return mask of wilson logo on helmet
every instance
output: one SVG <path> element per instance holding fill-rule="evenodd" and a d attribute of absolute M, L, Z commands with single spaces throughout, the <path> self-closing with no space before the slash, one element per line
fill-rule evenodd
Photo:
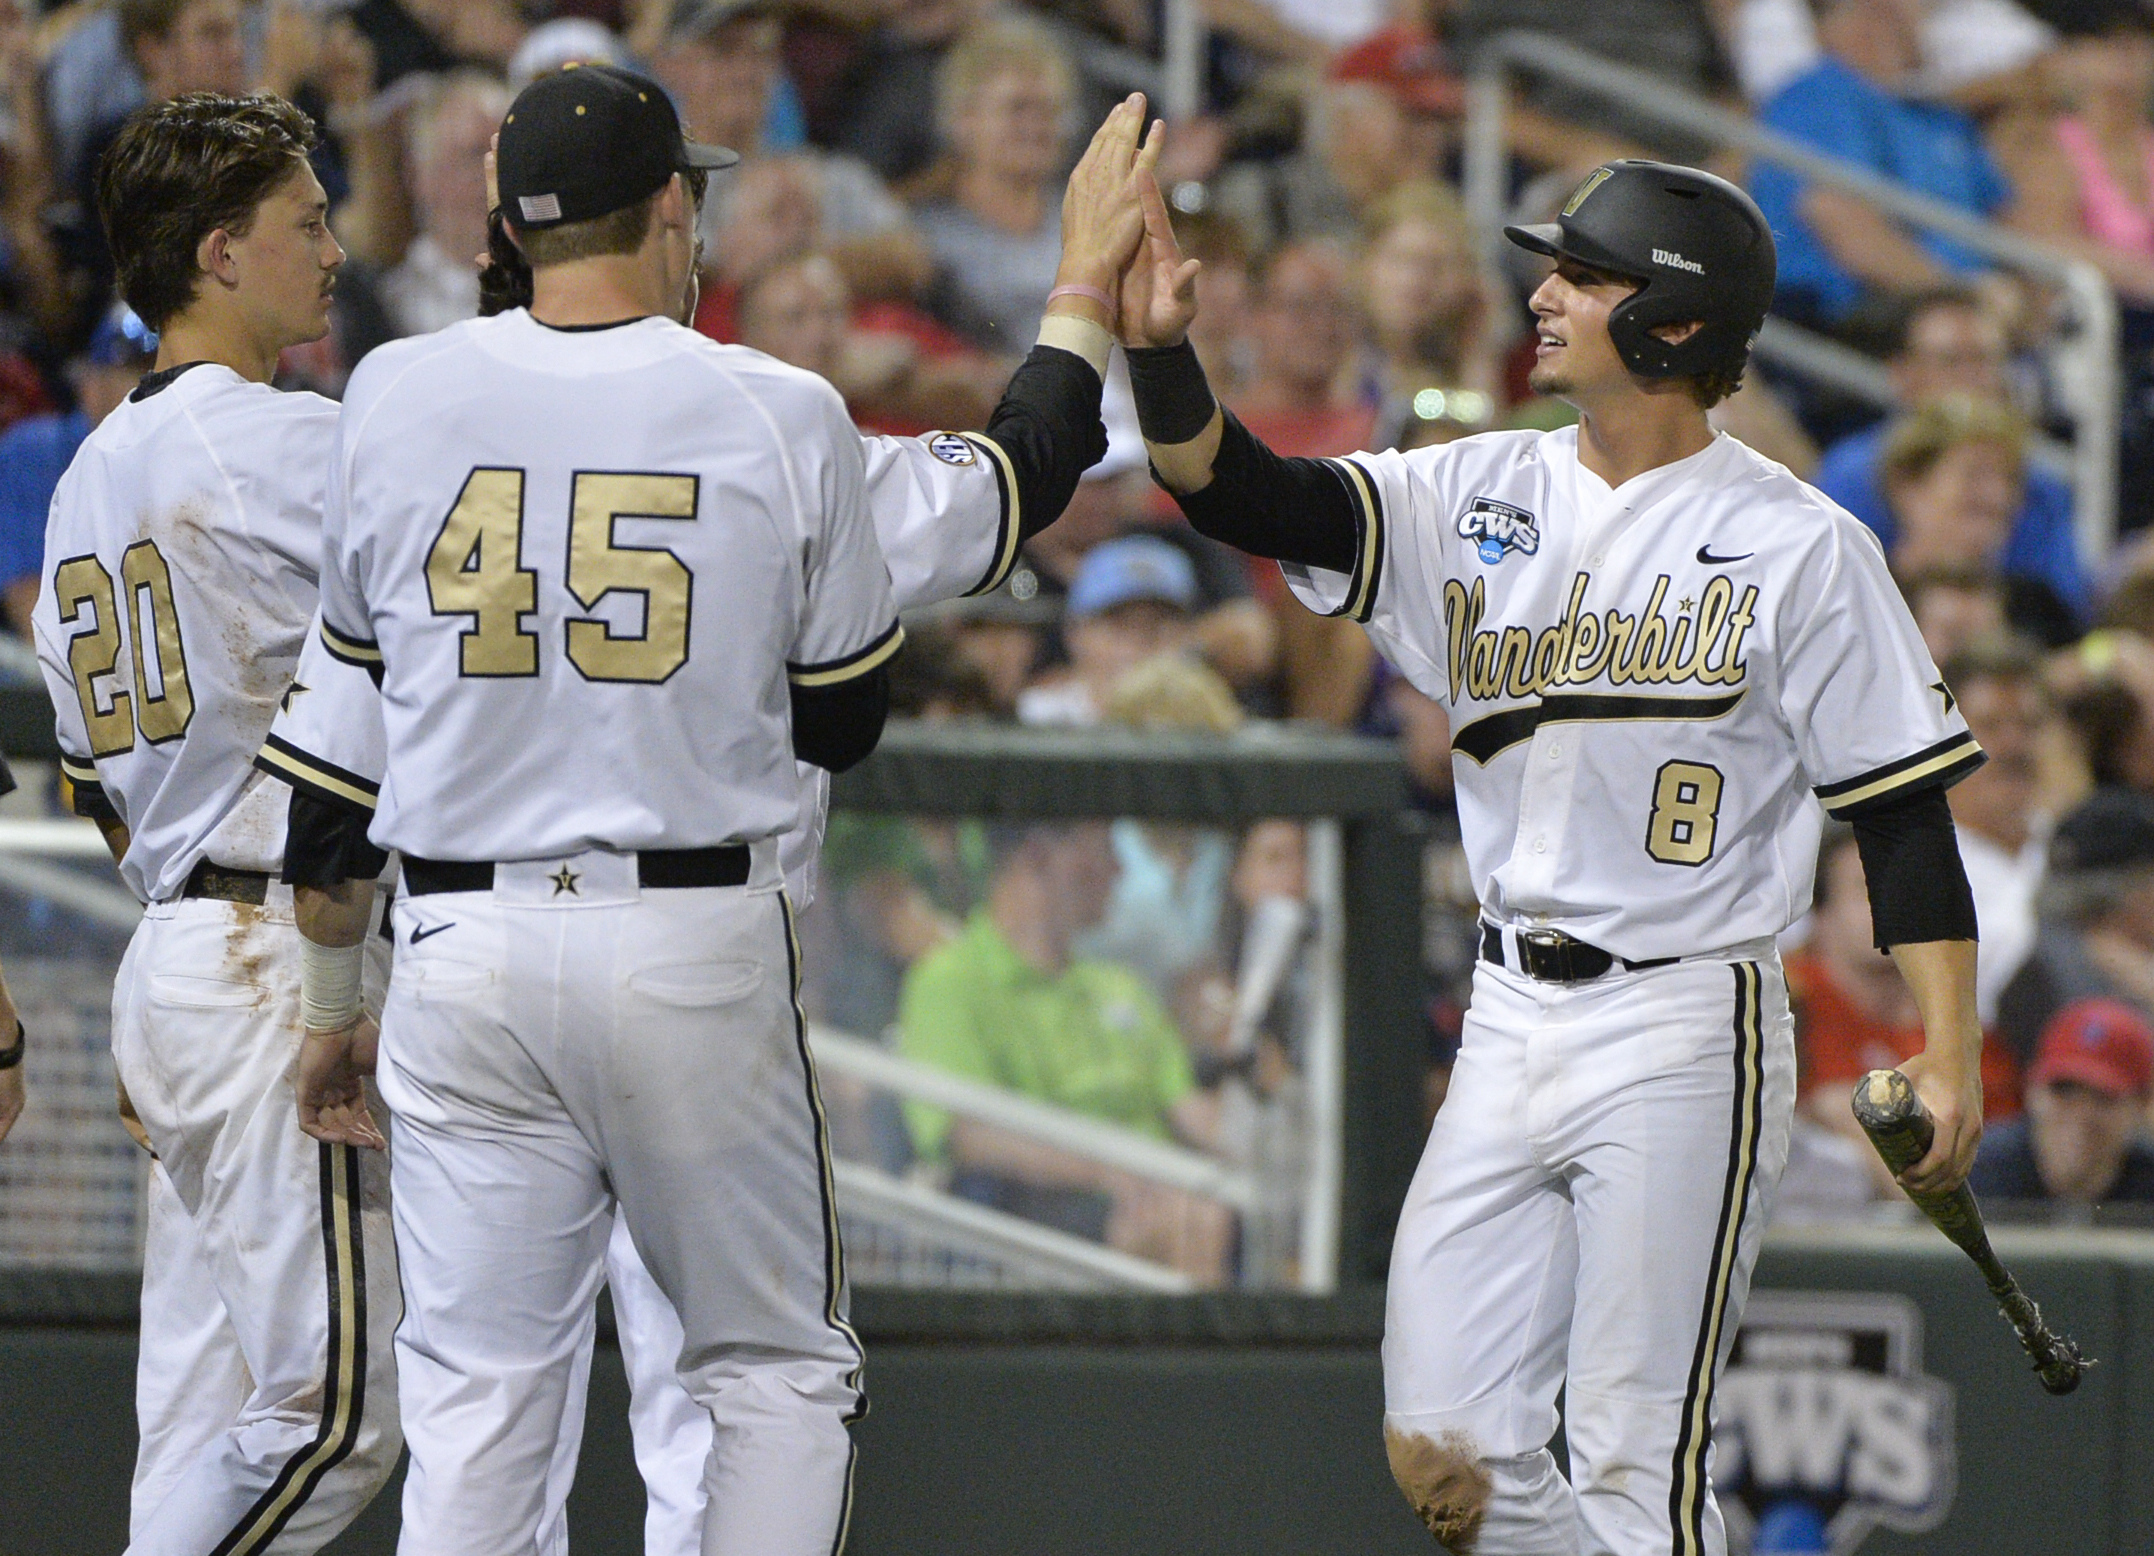
<path fill-rule="evenodd" d="M 1654 247 L 1651 251 L 1651 257 L 1655 263 L 1684 270 L 1702 276 L 1705 272 L 1702 263 L 1686 259 L 1678 253 Z"/>

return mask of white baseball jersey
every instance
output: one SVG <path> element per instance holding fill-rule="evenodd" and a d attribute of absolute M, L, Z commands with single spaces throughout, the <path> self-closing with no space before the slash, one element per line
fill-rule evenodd
<path fill-rule="evenodd" d="M 1333 460 L 1353 492 L 1361 522 L 1361 557 L 1349 575 L 1288 565 L 1289 585 L 1312 608 L 1356 617 L 1411 682 L 1449 712 L 1462 836 L 1483 912 L 1495 924 L 1554 927 L 1633 961 L 1690 954 L 1776 935 L 1808 908 L 1819 822 L 1811 794 L 1840 816 L 1900 791 L 1957 780 L 1982 760 L 1892 581 L 1876 538 L 1840 507 L 1724 433 L 1699 453 L 1611 488 L 1578 461 L 1575 430 L 1484 434 L 1438 448 Z"/>
<path fill-rule="evenodd" d="M 903 640 L 867 513 L 860 445 L 837 394 L 818 377 L 655 317 L 597 330 L 551 330 L 520 310 L 384 347 L 360 366 L 347 390 L 325 507 L 322 641 L 335 657 L 380 673 L 387 761 L 372 838 L 380 846 L 428 858 L 512 860 L 611 849 L 688 848 L 773 837 L 793 827 L 798 807 L 786 684 L 831 685 L 881 665 Z"/>
<path fill-rule="evenodd" d="M 984 436 L 935 432 L 918 438 L 861 438 L 869 513 L 889 571 L 896 608 L 908 610 L 999 587 L 1017 558 L 1020 531 L 1019 492 L 1004 450 Z M 368 673 L 335 657 L 317 636 L 303 651 L 294 688 L 265 742 L 257 763 L 296 785 L 373 809 L 387 764 L 380 695 Z M 780 857 L 795 904 L 810 902 L 827 806 L 828 773 L 798 762 L 796 822 L 780 843 Z"/>
<path fill-rule="evenodd" d="M 48 521 L 42 589 L 33 617 L 37 649 L 56 711 L 63 772 L 81 790 L 102 790 L 131 832 L 121 876 L 145 902 L 174 898 L 199 860 L 250 871 L 278 869 L 290 791 L 250 765 L 288 687 L 316 603 L 323 487 L 338 413 L 333 401 L 250 382 L 223 365 L 203 364 L 151 378 L 91 433 L 58 485 Z"/>

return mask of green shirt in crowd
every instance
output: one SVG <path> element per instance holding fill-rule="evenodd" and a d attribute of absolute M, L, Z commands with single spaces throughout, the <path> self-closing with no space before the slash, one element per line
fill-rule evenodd
<path fill-rule="evenodd" d="M 1140 975 L 1115 964 L 1078 959 L 1058 974 L 1043 973 L 1025 962 L 983 911 L 972 917 L 961 935 L 918 961 L 906 976 L 900 1007 L 900 1048 L 906 1057 L 1161 1138 L 1170 1138 L 1167 1111 L 1196 1087 L 1189 1059 L 1171 1019 Z M 927 1159 L 941 1158 L 951 1115 L 921 1103 L 904 1106 L 915 1147 Z"/>

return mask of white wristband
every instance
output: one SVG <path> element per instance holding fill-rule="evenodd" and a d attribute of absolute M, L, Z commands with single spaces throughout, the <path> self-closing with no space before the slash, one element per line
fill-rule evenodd
<path fill-rule="evenodd" d="M 364 946 L 328 947 L 301 936 L 301 998 L 304 1027 L 313 1030 L 334 1031 L 349 1025 L 361 1012 Z"/>
<path fill-rule="evenodd" d="M 1108 330 L 1091 319 L 1069 314 L 1052 314 L 1043 317 L 1036 343 L 1071 352 L 1086 360 L 1104 381 L 1115 340 Z"/>

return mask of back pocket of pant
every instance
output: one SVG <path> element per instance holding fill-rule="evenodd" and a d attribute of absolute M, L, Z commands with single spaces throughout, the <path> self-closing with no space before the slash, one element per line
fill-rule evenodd
<path fill-rule="evenodd" d="M 747 997 L 761 984 L 765 969 L 758 963 L 729 961 L 675 964 L 643 969 L 630 975 L 627 986 L 636 997 L 672 1007 L 697 1008 L 728 1004 Z"/>
<path fill-rule="evenodd" d="M 167 1006 L 202 1009 L 258 1007 L 269 1000 L 269 990 L 261 984 L 193 975 L 159 973 L 150 978 L 150 997 L 154 1003 Z"/>

